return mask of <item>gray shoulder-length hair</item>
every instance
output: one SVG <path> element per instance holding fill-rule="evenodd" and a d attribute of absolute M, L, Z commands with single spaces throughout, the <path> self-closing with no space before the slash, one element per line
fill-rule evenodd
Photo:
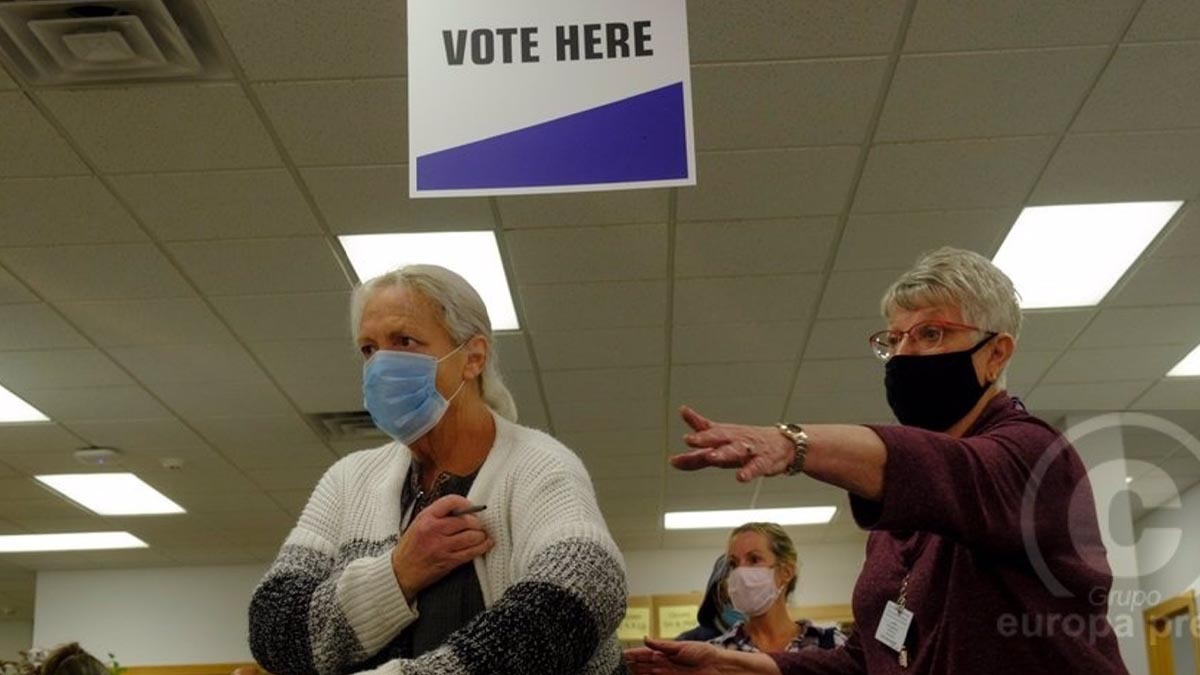
<path fill-rule="evenodd" d="M 403 286 L 419 291 L 442 308 L 442 322 L 456 344 L 462 344 L 475 335 L 483 336 L 489 344 L 488 355 L 480 384 L 482 397 L 485 403 L 500 416 L 513 422 L 517 421 L 517 409 L 514 399 L 502 379 L 489 316 L 485 305 L 479 294 L 463 277 L 448 269 L 434 265 L 411 264 L 394 270 L 366 281 L 355 288 L 351 298 L 351 335 L 357 335 L 366 302 L 377 291 L 388 287 Z"/>

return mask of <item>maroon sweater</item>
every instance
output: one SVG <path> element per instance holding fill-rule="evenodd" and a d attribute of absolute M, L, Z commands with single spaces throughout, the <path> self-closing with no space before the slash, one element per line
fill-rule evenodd
<path fill-rule="evenodd" d="M 858 525 L 870 530 L 864 566 L 852 596 L 857 629 L 843 648 L 772 655 L 783 674 L 963 674 L 1017 673 L 1021 675 L 1077 673 L 1091 675 L 1126 674 L 1107 615 L 1106 598 L 1112 578 L 1099 532 L 1091 487 L 1078 455 L 1051 426 L 1032 416 L 1015 400 L 1002 393 L 993 399 L 963 439 L 906 426 L 871 426 L 887 446 L 884 492 L 878 503 L 851 496 L 852 511 Z M 902 580 L 911 570 L 906 607 L 915 613 L 907 638 L 909 668 L 900 669 L 896 652 L 874 638 L 886 602 L 897 599 Z M 1021 525 L 1027 485 L 1041 477 L 1027 526 Z"/>

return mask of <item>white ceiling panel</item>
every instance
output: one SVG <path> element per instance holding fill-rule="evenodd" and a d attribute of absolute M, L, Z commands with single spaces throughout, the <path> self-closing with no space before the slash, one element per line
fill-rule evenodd
<path fill-rule="evenodd" d="M 338 234 L 356 234 L 402 232 L 478 230 L 494 228 L 494 218 L 487 199 L 442 198 L 436 199 L 411 199 L 408 195 L 408 174 L 406 166 L 368 166 L 362 167 L 303 168 L 302 174 L 331 230 Z"/>
<path fill-rule="evenodd" d="M 66 349 L 90 347 L 87 340 L 46 304 L 22 304 L 0 305 L 0 351 L 43 349 Z"/>
<path fill-rule="evenodd" d="M 299 166 L 365 164 L 391 164 L 407 162 L 407 87 L 405 79 L 396 79 L 277 83 L 256 85 L 255 90 L 292 160 Z"/>
<path fill-rule="evenodd" d="M 726 469 L 709 469 L 688 472 L 673 470 L 666 474 L 665 491 L 666 497 L 710 495 L 729 498 L 740 497 L 744 499 L 744 508 L 749 507 L 751 498 L 755 490 L 754 482 L 744 483 L 738 482 L 734 471 Z M 680 443 L 680 450 L 684 449 Z"/>
<path fill-rule="evenodd" d="M 26 286 L 2 268 L 0 268 L 0 304 L 37 302 L 37 298 Z"/>
<path fill-rule="evenodd" d="M 349 283 L 328 241 L 322 237 L 182 242 L 168 244 L 169 248 L 182 267 L 202 290 L 211 295 L 253 295 L 271 293 L 297 293 L 348 289 Z"/>
<path fill-rule="evenodd" d="M 192 298 L 173 298 L 160 300 L 148 299 L 129 301 L 116 300 L 110 301 L 64 302 L 57 305 L 65 316 L 101 347 L 211 343 L 233 340 L 233 336 L 220 320 L 201 300 Z"/>
<path fill-rule="evenodd" d="M 193 295 L 192 289 L 162 253 L 150 244 L 112 244 L 87 246 L 10 248 L 0 249 L 0 259 L 10 271 L 22 278 L 50 301 L 115 300 L 186 297 Z"/>
<path fill-rule="evenodd" d="M 49 423 L 38 423 L 36 424 L 10 424 L 0 425 L 0 455 L 68 452 L 82 445 L 81 439 L 57 424 Z"/>
<path fill-rule="evenodd" d="M 1175 219 L 1175 223 L 1152 253 L 1153 257 L 1168 257 L 1189 256 L 1200 257 L 1200 208 L 1185 204 Z"/>
<path fill-rule="evenodd" d="M 672 347 L 671 360 L 675 364 L 733 362 L 744 361 L 785 361 L 796 357 L 808 322 L 798 321 L 782 322 L 744 322 L 725 324 L 693 324 L 677 325 L 672 328 Z"/>
<path fill-rule="evenodd" d="M 620 456 L 637 454 L 644 455 L 663 456 L 663 432 L 659 430 L 608 429 L 591 431 L 569 431 L 560 433 L 556 436 L 562 443 L 582 457 L 615 455 Z"/>
<path fill-rule="evenodd" d="M 1040 310 L 1023 312 L 1023 322 L 1018 340 L 1021 350 L 1036 351 L 1051 351 L 1064 349 L 1071 344 L 1092 318 L 1094 314 L 1093 310 L 1082 309 L 1080 310 Z"/>
<path fill-rule="evenodd" d="M 1067 128 L 1076 110 L 1105 63 L 1109 52 L 1107 47 L 940 55 L 902 56 L 893 80 L 875 138 L 884 141 L 903 141 L 1029 135 L 1060 133 Z M 930 100 L 954 101 L 954 105 L 930 106 Z"/>
<path fill-rule="evenodd" d="M 576 227 L 596 225 L 649 223 L 665 223 L 668 219 L 668 190 L 639 190 L 503 197 L 496 199 L 505 228 L 548 227 Z M 426 202 L 440 200 L 422 200 Z"/>
<path fill-rule="evenodd" d="M 1084 349 L 1091 349 L 1107 347 L 1134 347 L 1157 345 L 1200 343 L 1200 305 L 1177 305 L 1162 307 L 1138 307 L 1101 309 L 1094 320 L 1076 340 L 1075 346 Z"/>
<path fill-rule="evenodd" d="M 781 276 L 707 278 L 681 279 L 675 283 L 674 323 L 679 325 L 803 320 L 811 314 L 821 280 L 819 275 L 791 275 Z"/>
<path fill-rule="evenodd" d="M 1164 380 L 1155 385 L 1140 398 L 1136 402 L 1133 407 L 1140 410 L 1169 409 L 1178 409 L 1193 410 L 1200 409 L 1200 378 L 1180 378 Z"/>
<path fill-rule="evenodd" d="M 1030 199 L 1032 205 L 1128 201 L 1144 201 L 1186 199 L 1200 194 L 1200 163 L 1195 160 L 1200 154 L 1200 130 L 1160 132 L 1086 134 L 1068 136 L 1056 152 Z"/>
<path fill-rule="evenodd" d="M 918 3 L 909 28 L 905 45 L 905 51 L 956 51 L 1089 44 L 1106 44 L 1117 40 L 1138 4 L 1138 0 L 1099 0 L 1083 3 L 1040 3 L 1030 6 L 1014 3 L 996 3 L 985 0 L 924 0 Z"/>
<path fill-rule="evenodd" d="M 857 270 L 906 268 L 916 262 L 920 255 L 943 246 L 952 246 L 979 252 L 990 257 L 998 248 L 1001 240 L 1019 215 L 1019 208 L 955 211 L 931 211 L 903 213 L 851 214 L 839 246 L 834 268 L 838 270 Z"/>
<path fill-rule="evenodd" d="M 1200 261 L 1200 256 L 1193 257 L 1153 258 L 1144 261 L 1122 287 L 1113 294 L 1109 304 L 1116 306 L 1180 304 L 1200 304 L 1200 284 L 1196 283 L 1196 271 Z"/>
<path fill-rule="evenodd" d="M 160 241 L 320 234 L 317 221 L 289 173 L 283 170 L 265 170 L 116 176 L 111 179 L 116 188 Z"/>
<path fill-rule="evenodd" d="M 23 93 L 17 92 L 0 93 L 0 117 L 5 121 L 0 127 L 0 177 L 49 176 L 78 175 L 90 173 L 88 169 L 68 144 L 27 99 Z"/>
<path fill-rule="evenodd" d="M 17 88 L 16 82 L 9 76 L 4 67 L 0 64 L 0 90 L 8 90 Z"/>
<path fill-rule="evenodd" d="M 634 326 L 619 328 L 598 328 L 574 331 L 539 331 L 532 336 L 539 367 L 545 370 L 579 369 L 613 367 L 664 366 L 666 359 L 666 345 L 665 326 Z M 509 362 L 506 355 L 501 360 L 502 371 L 507 372 Z"/>
<path fill-rule="evenodd" d="M 147 453 L 165 451 L 196 451 L 188 454 L 207 454 L 207 444 L 189 428 L 177 419 L 153 419 L 149 420 L 92 421 L 71 423 L 71 429 L 88 443 L 99 446 L 111 446 L 130 453 Z"/>
<path fill-rule="evenodd" d="M 682 365 L 671 368 L 670 400 L 674 403 L 683 403 L 705 399 L 735 399 L 753 397 L 764 398 L 775 402 L 774 409 L 780 409 L 794 370 L 794 363 L 790 361 L 780 362 L 705 364 Z"/>
<path fill-rule="evenodd" d="M 261 295 L 213 298 L 213 304 L 237 334 L 249 341 L 267 341 L 285 339 L 343 339 L 352 345 L 353 341 L 349 328 L 349 292 L 326 292 L 273 295 Z"/>
<path fill-rule="evenodd" d="M 824 359 L 859 358 L 872 355 L 868 340 L 870 335 L 886 327 L 882 318 L 874 319 L 836 319 L 820 320 L 815 323 L 804 352 L 805 359 Z"/>
<path fill-rule="evenodd" d="M 809 57 L 888 53 L 893 47 L 904 12 L 903 3 L 881 3 L 868 0 L 811 0 L 801 3 L 785 0 L 692 0 L 687 4 L 692 62 L 767 60 Z"/>
<path fill-rule="evenodd" d="M 39 93 L 39 98 L 68 132 L 91 162 L 103 173 L 119 173 L 268 167 L 280 165 L 280 159 L 270 138 L 241 88 L 232 84 L 206 84 L 193 86 L 144 86 L 114 89 L 47 90 Z"/>
<path fill-rule="evenodd" d="M 1200 39 L 1200 6 L 1191 0 L 1146 0 L 1124 38 L 1128 41 L 1138 42 L 1145 41 L 1186 40 Z"/>
<path fill-rule="evenodd" d="M 836 271 L 831 273 L 824 291 L 818 313 L 819 318 L 856 318 L 881 317 L 881 299 L 886 291 L 908 268 L 899 269 Z"/>
<path fill-rule="evenodd" d="M 844 204 L 852 181 L 859 150 L 856 146 L 776 150 L 700 153 L 697 158 L 698 187 L 680 188 L 678 200 L 678 219 L 682 221 L 783 218 L 801 215 L 827 215 L 839 212 Z"/>
<path fill-rule="evenodd" d="M 140 242 L 146 240 L 146 236 L 124 209 L 104 186 L 95 178 L 50 178 L 46 179 L 21 179 L 0 181 L 0 222 L 5 223 L 0 233 L 0 245 L 21 245 Z"/>
<path fill-rule="evenodd" d="M 798 391 L 793 394 L 785 417 L 790 421 L 798 423 L 891 424 L 895 421 L 882 391 L 840 391 L 835 393 L 803 390 L 802 385 L 798 383 Z"/>
<path fill-rule="evenodd" d="M 677 278 L 692 277 L 774 274 L 792 274 L 823 271 L 837 232 L 836 217 L 780 220 L 689 223 L 679 224 L 676 229 L 674 269 Z"/>
<path fill-rule="evenodd" d="M 1123 449 L 1127 459 L 1158 463 L 1165 459 L 1179 447 L 1179 443 L 1174 439 L 1157 431 L 1142 427 L 1126 426 L 1121 429 Z"/>
<path fill-rule="evenodd" d="M 133 384 L 131 378 L 108 357 L 96 350 L 85 349 L 81 350 L 45 350 L 21 352 L 5 352 L 0 360 L 0 383 L 11 389 L 56 388 L 125 385 Z"/>
<path fill-rule="evenodd" d="M 74 421 L 118 419 L 145 419 L 170 417 L 170 413 L 140 387 L 132 386 L 23 390 L 23 397 L 53 420 L 66 423 Z"/>
<path fill-rule="evenodd" d="M 795 393 L 831 391 L 854 391 L 883 392 L 884 370 L 884 363 L 871 355 L 859 358 L 833 359 L 806 359 L 801 363 L 795 386 Z"/>
<path fill-rule="evenodd" d="M 338 456 L 322 444 L 293 444 L 268 446 L 235 448 L 225 451 L 226 457 L 238 467 L 247 471 L 249 477 L 267 489 L 281 489 L 314 488 L 321 474 L 338 459 Z M 277 483 L 270 483 L 270 479 L 262 477 L 271 471 L 285 473 L 284 469 L 289 467 L 302 468 L 303 483 L 299 485 L 284 485 Z M 290 484 L 293 479 L 284 479 Z"/>
<path fill-rule="evenodd" d="M 327 379 L 301 379 L 280 381 L 280 387 L 300 410 L 305 413 L 354 411 L 363 409 L 363 396 L 360 376 L 333 380 Z"/>
<path fill-rule="evenodd" d="M 1030 410 L 1036 415 L 1042 410 L 1069 410 L 1114 411 L 1125 409 L 1129 405 L 1150 385 L 1149 381 L 1134 382 L 1100 382 L 1039 385 L 1025 400 Z"/>
<path fill-rule="evenodd" d="M 282 457 L 269 464 L 269 468 L 248 470 L 247 473 L 251 479 L 265 490 L 297 490 L 310 489 L 315 486 L 330 465 L 337 459 L 331 453 L 329 461 L 316 466 L 305 466 L 298 463 L 298 459 L 294 454 L 291 459 L 297 463 L 281 465 Z M 289 520 L 286 529 L 290 530 L 294 523 Z"/>
<path fill-rule="evenodd" d="M 581 431 L 602 430 L 609 426 L 612 419 L 620 419 L 626 429 L 654 429 L 662 427 L 665 377 L 662 368 L 554 371 L 544 373 L 542 379 L 550 405 L 550 414 L 556 429 Z"/>
<path fill-rule="evenodd" d="M 597 283 L 544 285 L 520 288 L 525 318 L 531 331 L 662 325 L 665 319 L 667 284 L 663 281 L 630 281 Z"/>
<path fill-rule="evenodd" d="M 199 464 L 186 464 L 182 469 L 176 470 L 139 471 L 139 477 L 157 489 L 168 495 L 181 495 L 197 493 L 218 493 L 253 492 L 259 488 L 239 470 L 223 459 L 218 462 Z"/>
<path fill-rule="evenodd" d="M 289 447 L 295 445 L 313 445 L 320 441 L 299 415 L 281 415 L 282 416 L 204 418 L 193 420 L 193 426 L 220 451 L 227 452 L 236 449 L 247 449 L 281 447 Z"/>
<path fill-rule="evenodd" d="M 165 382 L 149 384 L 148 388 L 178 415 L 189 420 L 211 417 L 257 415 L 282 415 L 292 412 L 294 408 L 275 386 L 266 381 L 238 381 Z"/>
<path fill-rule="evenodd" d="M 885 58 L 858 58 L 853 59 L 718 65 L 692 68 L 696 148 L 703 150 L 762 148 L 815 145 L 857 144 L 864 141 L 875 105 L 880 93 L 887 62 Z"/>
<path fill-rule="evenodd" d="M 667 463 L 665 455 L 644 453 L 629 455 L 590 455 L 582 458 L 591 477 L 598 480 L 660 476 L 667 470 Z M 653 518 L 655 512 L 649 512 Z"/>
<path fill-rule="evenodd" d="M 335 340 L 285 340 L 251 343 L 250 348 L 263 364 L 267 371 L 279 381 L 358 378 L 362 372 L 363 359 L 351 341 L 339 339 Z"/>
<path fill-rule="evenodd" d="M 285 12 L 270 4 L 248 3 L 237 0 L 208 0 L 207 4 L 215 16 L 239 63 L 250 80 L 275 80 L 404 75 L 406 54 L 405 31 L 405 4 L 401 2 L 379 2 L 375 0 L 351 0 L 334 4 L 313 0 L 301 0 L 288 3 Z"/>
<path fill-rule="evenodd" d="M 518 423 L 522 425 L 545 430 L 549 430 L 549 420 L 546 409 L 542 402 L 539 382 L 534 372 L 505 373 L 504 380 L 506 385 L 513 397 L 518 411 Z M 361 402 L 361 384 L 359 388 Z"/>
<path fill-rule="evenodd" d="M 1025 349 L 1024 344 L 1019 344 L 1017 349 L 1007 369 L 1007 382 L 1009 390 L 1023 396 L 1045 373 L 1054 361 L 1060 356 L 1061 352 L 1052 350 L 1046 351 L 1037 351 Z"/>
<path fill-rule="evenodd" d="M 1054 146 L 1054 137 L 1025 138 L 875 145 L 872 149 L 854 200 L 853 211 L 858 212 L 884 212 L 935 209 L 963 209 L 1020 206 Z"/>
<path fill-rule="evenodd" d="M 520 331 L 505 331 L 494 333 L 492 350 L 493 358 L 498 358 L 502 374 L 520 371 L 529 371 L 533 369 L 529 354 L 525 332 Z"/>
<path fill-rule="evenodd" d="M 1072 127 L 1072 131 L 1122 131 L 1194 127 L 1200 114 L 1200 55 L 1200 42 L 1125 46 L 1119 48 Z"/>
<path fill-rule="evenodd" d="M 0 502 L 6 502 L 22 500 L 45 499 L 53 495 L 44 485 L 29 477 L 0 479 Z"/>
<path fill-rule="evenodd" d="M 156 384 L 162 383 L 232 381 L 254 381 L 264 379 L 261 371 L 243 348 L 235 343 L 225 342 L 213 344 L 158 345 L 110 348 L 108 353 L 144 383 Z"/>
<path fill-rule="evenodd" d="M 505 234 L 513 274 L 518 284 L 524 285 L 548 283 L 653 279 L 666 278 L 668 246 L 667 226 L 663 225 L 632 225 L 601 227 L 515 230 Z"/>
<path fill-rule="evenodd" d="M 1162 377 L 1191 350 L 1192 345 L 1184 346 L 1177 345 L 1162 347 L 1139 346 L 1098 349 L 1073 349 L 1066 352 L 1045 375 L 1042 383 L 1105 382 L 1133 380 L 1138 381 L 1154 380 Z"/>

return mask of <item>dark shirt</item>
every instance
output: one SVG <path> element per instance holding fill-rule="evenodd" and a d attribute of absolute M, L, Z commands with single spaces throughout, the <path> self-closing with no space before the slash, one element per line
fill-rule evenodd
<path fill-rule="evenodd" d="M 1074 673 L 1092 675 L 1126 674 L 1107 614 L 1107 595 L 1112 579 L 1098 527 L 1094 501 L 1084 466 L 1073 448 L 1051 426 L 1030 415 L 1008 395 L 997 395 L 962 439 L 906 426 L 871 426 L 887 446 L 884 493 L 877 503 L 851 495 L 852 512 L 859 526 L 870 530 L 864 566 L 852 595 L 856 629 L 844 648 L 772 655 L 783 674 L 902 674 Z M 896 601 L 905 576 L 910 574 L 906 607 L 915 613 L 907 636 L 908 668 L 900 668 L 897 653 L 874 637 L 887 601 Z M 1038 486 L 1029 501 L 1030 482 Z"/>
<path fill-rule="evenodd" d="M 831 649 L 846 643 L 846 636 L 835 628 L 819 628 L 806 619 L 802 619 L 795 622 L 798 628 L 798 635 L 790 641 L 783 652 L 798 652 L 802 650 L 814 648 Z M 747 652 L 757 652 L 761 651 L 754 643 L 746 628 L 745 622 L 738 622 L 725 633 L 707 641 L 723 649 Z"/>

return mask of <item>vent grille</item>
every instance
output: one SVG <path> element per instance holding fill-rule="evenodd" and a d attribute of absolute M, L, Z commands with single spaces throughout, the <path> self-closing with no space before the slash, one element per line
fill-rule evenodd
<path fill-rule="evenodd" d="M 331 442 L 346 441 L 387 440 L 387 435 L 376 427 L 369 413 L 365 411 L 349 411 L 345 412 L 316 413 L 305 416 L 309 424 L 323 439 Z"/>
<path fill-rule="evenodd" d="M 0 3 L 0 52 L 11 67 L 31 84 L 43 86 L 62 86 L 95 83 L 177 80 L 204 80 L 229 78 L 229 73 L 217 56 L 210 30 L 202 14 L 190 0 L 172 1 L 170 9 L 162 0 L 16 0 Z"/>

